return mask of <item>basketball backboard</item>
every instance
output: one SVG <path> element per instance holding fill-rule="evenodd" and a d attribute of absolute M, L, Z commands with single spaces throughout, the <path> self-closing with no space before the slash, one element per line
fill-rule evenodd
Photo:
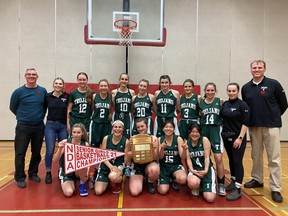
<path fill-rule="evenodd" d="M 165 46 L 166 42 L 166 30 L 164 26 L 164 0 L 87 0 L 87 24 L 84 29 L 85 42 L 88 44 L 92 44 L 119 45 L 120 39 L 117 30 L 117 20 L 132 20 L 131 22 L 124 25 L 137 25 L 130 31 L 133 33 L 131 40 L 134 46 Z"/>

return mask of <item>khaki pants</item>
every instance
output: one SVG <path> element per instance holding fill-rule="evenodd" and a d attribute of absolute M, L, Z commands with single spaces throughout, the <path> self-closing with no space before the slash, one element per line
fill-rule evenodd
<path fill-rule="evenodd" d="M 252 149 L 251 154 L 253 162 L 253 166 L 251 174 L 254 179 L 263 184 L 263 151 L 265 146 L 267 154 L 268 162 L 268 168 L 270 173 L 269 178 L 269 185 L 271 191 L 276 191 L 281 192 L 282 188 L 281 177 L 281 161 L 280 138 L 280 128 L 255 127 L 249 127 L 249 134 L 250 136 Z"/>

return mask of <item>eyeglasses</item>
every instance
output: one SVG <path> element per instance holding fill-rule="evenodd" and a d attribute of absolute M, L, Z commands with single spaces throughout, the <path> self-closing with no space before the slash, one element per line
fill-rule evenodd
<path fill-rule="evenodd" d="M 37 77 L 38 76 L 37 73 L 26 73 L 25 76 Z"/>
<path fill-rule="evenodd" d="M 35 68 L 27 68 L 25 72 L 25 76 L 37 77 L 38 75 Z"/>

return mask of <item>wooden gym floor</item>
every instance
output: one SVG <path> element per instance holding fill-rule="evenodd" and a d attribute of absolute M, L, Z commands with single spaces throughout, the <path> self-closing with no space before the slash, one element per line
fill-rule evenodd
<path fill-rule="evenodd" d="M 77 190 L 72 198 L 66 198 L 62 193 L 60 184 L 57 178 L 57 172 L 58 164 L 53 164 L 53 183 L 47 186 L 44 181 L 45 175 L 44 161 L 42 161 L 39 168 L 39 175 L 42 179 L 41 183 L 37 183 L 26 180 L 27 184 L 27 188 L 23 189 L 18 188 L 13 178 L 14 166 L 14 153 L 12 141 L 0 141 L 0 215 L 15 215 L 21 213 L 21 215 L 60 215 L 94 215 L 115 216 L 131 216 L 136 214 L 140 216 L 148 214 L 151 215 L 171 215 L 180 214 L 183 216 L 194 214 L 205 214 L 206 216 L 222 214 L 220 216 L 231 215 L 255 215 L 259 216 L 264 215 L 288 215 L 288 160 L 286 155 L 288 154 L 288 142 L 281 142 L 282 164 L 282 181 L 283 187 L 282 194 L 284 198 L 284 202 L 279 204 L 272 201 L 268 184 L 268 172 L 267 163 L 265 163 L 265 175 L 264 188 L 250 189 L 243 189 L 243 195 L 239 200 L 231 202 L 226 201 L 225 197 L 217 197 L 215 203 L 211 204 L 206 203 L 201 197 L 193 197 L 187 187 L 182 187 L 180 191 L 176 192 L 171 189 L 168 194 L 164 196 L 157 194 L 151 195 L 145 189 L 139 197 L 132 197 L 129 193 L 127 185 L 128 178 L 123 185 L 124 190 L 118 195 L 112 195 L 110 188 L 105 194 L 96 197 L 92 190 L 87 197 L 80 197 Z M 252 162 L 250 156 L 251 147 L 248 143 L 244 159 L 245 173 L 244 182 L 249 181 Z M 226 179 L 230 180 L 227 155 L 224 153 L 224 162 L 226 173 Z M 30 156 L 28 148 L 26 163 L 28 163 Z M 42 158 L 44 158 L 45 148 L 45 143 L 42 150 Z"/>

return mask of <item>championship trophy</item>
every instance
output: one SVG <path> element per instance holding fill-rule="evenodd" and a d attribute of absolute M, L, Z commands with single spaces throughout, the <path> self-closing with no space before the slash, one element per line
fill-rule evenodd
<path fill-rule="evenodd" d="M 152 143 L 153 141 L 152 136 L 151 136 L 147 134 L 137 134 L 139 135 L 134 135 L 132 138 L 132 143 L 133 143 L 132 147 L 133 161 L 136 163 L 142 164 L 150 162 L 153 160 L 152 147 Z"/>

